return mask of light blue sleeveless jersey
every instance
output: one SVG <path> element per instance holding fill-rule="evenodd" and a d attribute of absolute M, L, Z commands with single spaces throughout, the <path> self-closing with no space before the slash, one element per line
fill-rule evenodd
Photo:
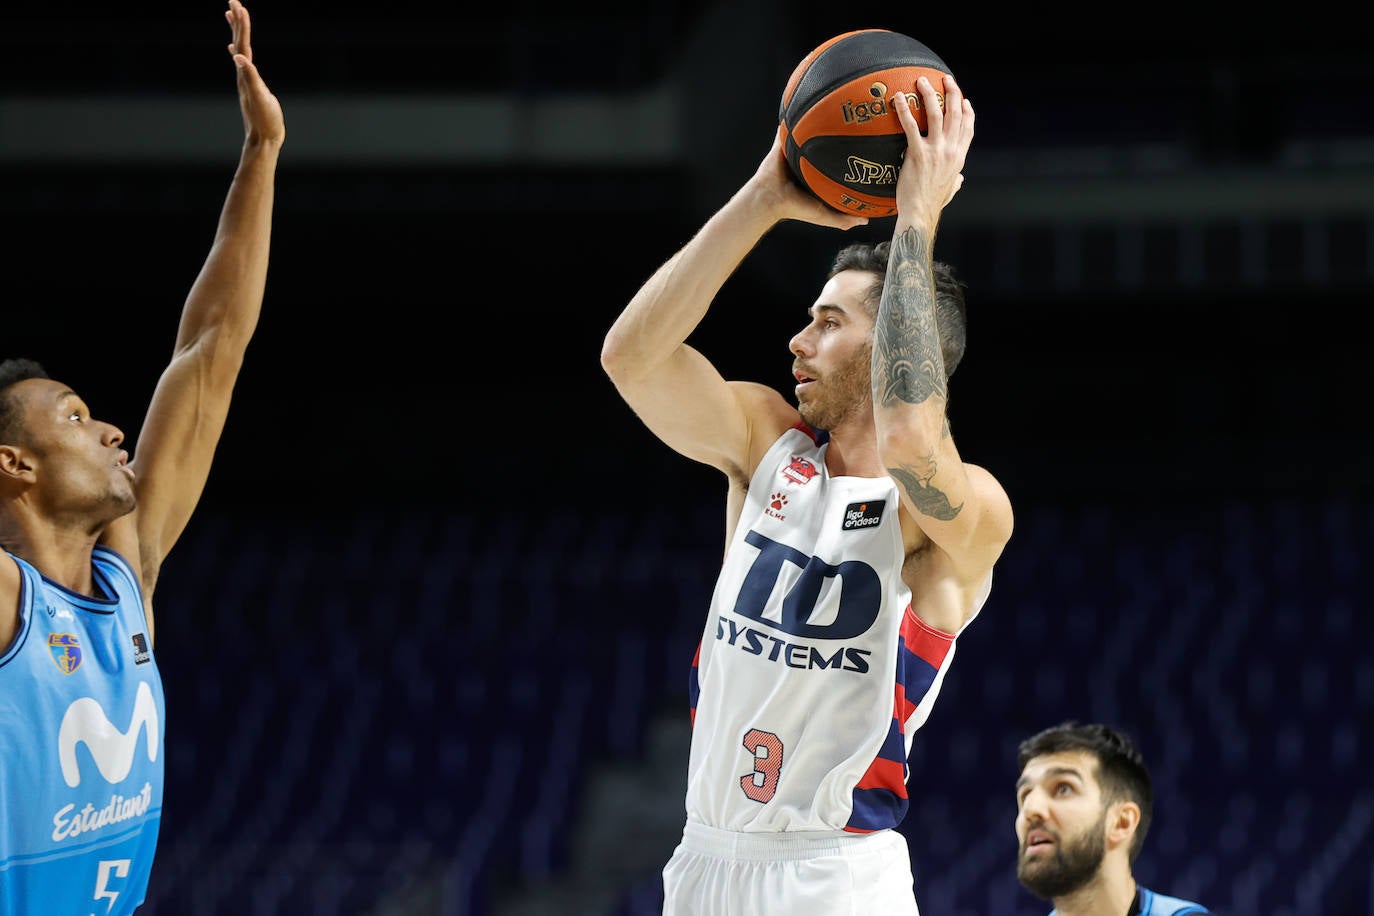
<path fill-rule="evenodd" d="M 1140 916 L 1200 916 L 1211 913 L 1208 909 L 1197 903 L 1155 893 L 1143 887 L 1137 887 L 1141 902 Z"/>
<path fill-rule="evenodd" d="M 1210 916 L 1211 911 L 1199 904 L 1178 898 L 1160 895 L 1138 885 L 1139 911 L 1131 911 L 1139 916 Z M 1056 916 L 1058 910 L 1052 910 L 1049 916 Z"/>
<path fill-rule="evenodd" d="M 159 671 L 151 650 L 140 587 L 125 558 L 99 546 L 93 553 L 93 577 L 102 599 L 78 595 L 47 579 L 26 562 L 14 557 L 21 571 L 20 624 L 15 642 L 0 654 L 0 916 L 55 914 L 65 916 L 119 916 L 133 913 L 144 900 L 159 829 L 164 785 L 164 695 Z"/>

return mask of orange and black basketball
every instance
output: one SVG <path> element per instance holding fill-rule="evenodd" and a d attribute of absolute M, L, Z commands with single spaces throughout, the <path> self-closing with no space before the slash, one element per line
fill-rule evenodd
<path fill-rule="evenodd" d="M 906 145 L 904 130 L 891 104 L 899 91 L 914 101 L 917 123 L 924 132 L 927 118 L 915 86 L 922 74 L 934 85 L 943 106 L 943 76 L 951 71 L 931 49 L 911 37 L 885 29 L 861 29 L 834 36 L 811 51 L 792 71 L 782 96 L 779 117 L 785 136 L 785 153 L 793 173 L 804 186 L 836 211 L 872 218 L 896 215 L 895 193 L 897 174 Z"/>

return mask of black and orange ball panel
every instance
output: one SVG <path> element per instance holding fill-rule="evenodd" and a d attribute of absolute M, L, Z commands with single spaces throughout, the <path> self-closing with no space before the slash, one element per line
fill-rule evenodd
<path fill-rule="evenodd" d="M 924 74 L 938 90 L 943 107 L 943 75 L 953 72 L 929 47 L 907 35 L 884 29 L 862 29 L 836 35 L 815 48 L 798 63 L 787 81 L 780 104 L 779 120 L 785 135 L 785 154 L 795 177 L 818 198 L 839 212 L 871 217 L 891 216 L 896 214 L 895 190 L 898 170 L 907 145 L 898 116 L 891 108 L 895 94 L 904 92 L 915 105 L 918 126 L 926 129 L 926 115 L 915 89 L 917 79 Z"/>

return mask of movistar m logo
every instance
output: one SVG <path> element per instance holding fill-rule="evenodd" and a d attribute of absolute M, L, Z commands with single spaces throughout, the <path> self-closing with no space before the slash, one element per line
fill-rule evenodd
<path fill-rule="evenodd" d="M 131 721 L 127 731 L 122 731 L 109 721 L 99 703 L 90 697 L 79 698 L 69 706 L 63 718 L 58 735 L 59 755 L 63 776 L 68 786 L 74 788 L 81 784 L 81 776 L 77 756 L 77 744 L 85 743 L 102 777 L 111 784 L 122 782 L 132 769 L 139 733 L 146 725 L 146 751 L 149 762 L 157 759 L 159 740 L 159 719 L 152 692 L 147 683 L 143 682 L 138 685 Z"/>

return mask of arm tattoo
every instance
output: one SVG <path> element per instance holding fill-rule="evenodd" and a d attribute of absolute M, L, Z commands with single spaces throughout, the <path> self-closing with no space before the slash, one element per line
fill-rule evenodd
<path fill-rule="evenodd" d="M 893 239 L 886 283 L 881 296 L 875 330 L 873 361 L 873 393 L 875 406 L 890 406 L 900 402 L 920 404 L 935 396 L 946 401 L 946 379 L 935 309 L 935 288 L 931 262 L 931 239 L 913 226 Z M 963 503 L 953 506 L 945 493 L 931 484 L 938 468 L 933 453 L 920 461 L 921 466 L 909 465 L 887 469 L 888 473 L 906 493 L 917 512 L 942 521 L 951 521 L 962 511 Z M 947 416 L 941 428 L 945 439 L 950 435 Z"/>
<path fill-rule="evenodd" d="M 946 379 L 935 312 L 934 285 L 931 263 L 931 241 L 923 232 L 910 228 L 893 238 L 887 278 L 880 301 L 876 323 L 873 359 L 873 392 L 875 405 L 888 406 L 900 401 L 915 404 L 923 403 L 933 396 L 946 397 Z"/>
<path fill-rule="evenodd" d="M 930 485 L 936 470 L 936 464 L 933 457 L 927 460 L 925 469 L 921 470 L 911 467 L 887 468 L 888 473 L 906 492 L 915 508 L 924 515 L 943 521 L 953 520 L 962 510 L 963 503 L 952 507 L 945 492 Z"/>

